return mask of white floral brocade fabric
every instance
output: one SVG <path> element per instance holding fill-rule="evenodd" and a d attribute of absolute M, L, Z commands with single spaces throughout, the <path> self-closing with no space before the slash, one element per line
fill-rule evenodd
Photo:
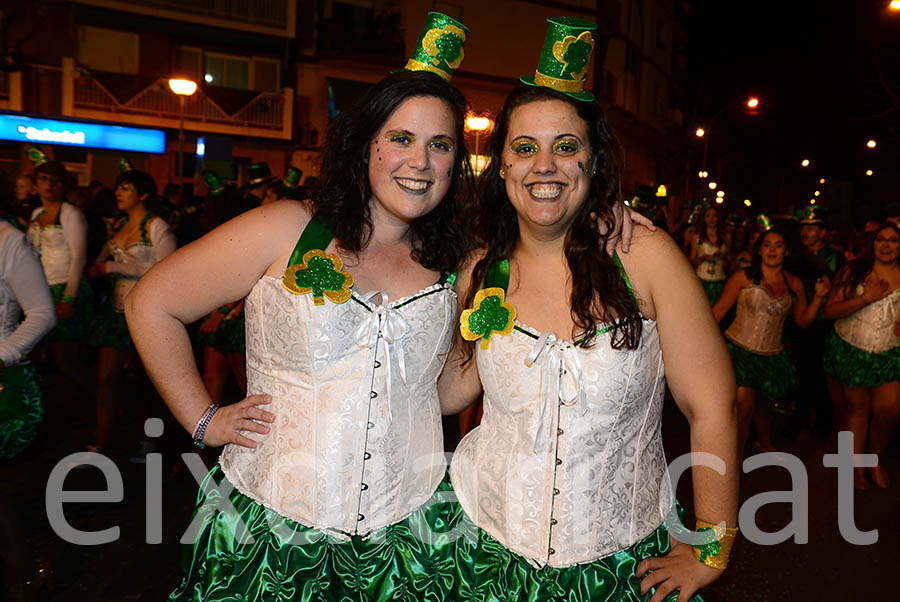
<path fill-rule="evenodd" d="M 599 334 L 592 349 L 579 348 L 550 334 L 539 334 L 521 325 L 508 336 L 493 336 L 488 350 L 477 349 L 477 365 L 484 388 L 484 416 L 480 426 L 465 437 L 452 458 L 451 481 L 463 508 L 475 523 L 498 541 L 536 566 L 564 567 L 593 561 L 631 546 L 659 527 L 673 503 L 661 438 L 661 415 L 665 385 L 662 355 L 655 321 L 644 320 L 640 347 L 632 351 L 611 349 L 609 334 Z"/>
<path fill-rule="evenodd" d="M 900 320 L 900 290 L 896 290 L 879 300 L 867 305 L 860 310 L 846 317 L 835 321 L 835 330 L 839 337 L 848 343 L 868 353 L 882 353 L 900 345 L 900 338 L 894 334 L 894 324 Z M 863 295 L 865 286 L 859 285 L 856 291 L 857 296 Z"/>
<path fill-rule="evenodd" d="M 229 444 L 219 460 L 225 474 L 239 491 L 283 516 L 343 539 L 351 535 L 365 535 L 405 518 L 427 501 L 442 479 L 446 467 L 436 381 L 446 359 L 456 321 L 456 297 L 451 287 L 439 283 L 403 299 L 389 302 L 378 295 L 354 296 L 343 304 L 314 305 L 312 295 L 295 295 L 284 288 L 279 278 L 263 277 L 247 296 L 245 306 L 248 394 L 271 394 L 273 402 L 266 408 L 276 416 L 269 435 L 246 433 L 259 444 L 255 450 Z"/>
<path fill-rule="evenodd" d="M 792 297 L 787 291 L 776 300 L 763 286 L 754 284 L 741 289 L 738 296 L 735 319 L 725 333 L 727 338 L 738 345 L 754 353 L 766 355 L 778 354 L 784 349 L 782 333 L 784 323 L 792 305 Z"/>

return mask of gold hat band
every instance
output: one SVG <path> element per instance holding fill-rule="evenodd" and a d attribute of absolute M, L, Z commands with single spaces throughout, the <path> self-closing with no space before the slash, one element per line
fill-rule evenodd
<path fill-rule="evenodd" d="M 561 92 L 581 92 L 584 88 L 584 80 L 566 80 L 548 76 L 536 71 L 534 78 L 535 84 L 542 86 L 551 88 Z"/>
<path fill-rule="evenodd" d="M 424 70 L 429 71 L 438 75 L 445 81 L 449 82 L 451 78 L 451 75 L 442 70 L 432 66 L 432 65 L 418 61 L 413 59 L 409 59 L 405 69 L 409 71 L 419 71 Z"/>

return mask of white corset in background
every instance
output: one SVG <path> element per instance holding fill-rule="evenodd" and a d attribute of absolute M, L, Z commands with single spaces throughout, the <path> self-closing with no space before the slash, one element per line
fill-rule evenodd
<path fill-rule="evenodd" d="M 591 349 L 576 348 L 552 335 L 530 336 L 515 330 L 509 336 L 493 335 L 488 350 L 476 350 L 477 365 L 484 390 L 484 414 L 481 424 L 461 441 L 452 459 L 451 476 L 456 495 L 470 519 L 501 543 L 536 566 L 562 567 L 589 562 L 627 548 L 657 529 L 674 503 L 667 475 L 660 426 L 665 385 L 662 355 L 655 321 L 644 320 L 640 347 L 632 351 L 611 349 L 608 334 L 600 334 Z"/>
<path fill-rule="evenodd" d="M 56 224 L 43 227 L 37 223 L 37 217 L 33 216 L 33 220 L 28 229 L 28 236 L 31 243 L 41 254 L 41 261 L 48 283 L 52 285 L 67 282 L 71 260 L 71 254 L 64 235 L 63 226 Z"/>
<path fill-rule="evenodd" d="M 5 280 L 0 279 L 0 341 L 4 340 L 16 330 L 19 325 L 21 316 L 21 309 L 12 289 Z"/>
<path fill-rule="evenodd" d="M 779 354 L 783 349 L 782 331 L 784 323 L 792 305 L 792 298 L 789 291 L 776 300 L 768 290 L 756 284 L 742 288 L 737 299 L 735 319 L 726 331 L 725 336 L 735 344 L 754 353 L 765 355 Z"/>
<path fill-rule="evenodd" d="M 314 305 L 311 294 L 295 295 L 283 288 L 280 278 L 262 277 L 245 300 L 248 394 L 270 394 L 273 402 L 265 408 L 276 416 L 267 435 L 244 433 L 259 444 L 254 450 L 234 445 L 227 446 L 219 460 L 225 474 L 239 491 L 286 517 L 344 540 L 350 535 L 365 535 L 405 518 L 428 500 L 444 476 L 446 466 L 436 382 L 445 361 L 456 324 L 456 296 L 449 285 L 434 285 L 410 297 L 390 303 L 372 304 L 373 295 L 357 296 L 342 304 Z"/>
<path fill-rule="evenodd" d="M 877 302 L 871 303 L 849 316 L 835 321 L 835 330 L 839 337 L 848 343 L 868 353 L 881 353 L 900 345 L 900 339 L 893 332 L 894 324 L 900 317 L 900 290 L 896 290 Z M 864 285 L 859 285 L 856 292 L 858 297 L 864 293 Z"/>
<path fill-rule="evenodd" d="M 148 243 L 139 242 L 131 244 L 124 248 L 109 240 L 109 245 L 112 256 L 112 261 L 129 264 L 139 264 L 152 265 L 157 262 L 154 246 Z M 141 276 L 132 276 L 115 273 L 115 291 L 114 308 L 116 312 L 124 313 L 124 301 L 128 294 L 134 287 Z"/>
<path fill-rule="evenodd" d="M 701 280 L 714 281 L 724 280 L 726 278 L 724 257 L 720 257 L 710 261 L 702 261 L 696 268 L 696 274 Z M 725 244 L 717 246 L 707 241 L 703 241 L 698 244 L 698 255 L 711 255 L 717 252 L 721 254 L 726 250 Z"/>

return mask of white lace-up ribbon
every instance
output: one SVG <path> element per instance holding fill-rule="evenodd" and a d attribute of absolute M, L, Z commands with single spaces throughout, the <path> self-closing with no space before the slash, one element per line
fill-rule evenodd
<path fill-rule="evenodd" d="M 535 453 L 547 453 L 552 450 L 553 435 L 558 416 L 558 405 L 561 403 L 568 406 L 574 405 L 579 400 L 582 378 L 582 365 L 574 347 L 561 341 L 551 332 L 546 332 L 540 336 L 525 361 L 526 366 L 531 367 L 540 359 L 543 363 L 541 367 L 541 383 L 540 388 L 541 408 L 533 449 Z"/>
<path fill-rule="evenodd" d="M 388 294 L 376 290 L 363 295 L 362 299 L 367 302 L 377 295 L 381 295 L 381 304 L 374 308 L 368 318 L 360 324 L 355 334 L 357 342 L 361 347 L 375 348 L 380 334 L 385 343 L 385 353 L 384 357 L 386 366 L 388 419 L 392 422 L 392 350 L 396 342 L 398 348 L 396 355 L 398 367 L 402 381 L 407 382 L 405 363 L 405 358 L 401 341 L 409 330 L 408 322 L 397 310 L 388 306 Z"/>

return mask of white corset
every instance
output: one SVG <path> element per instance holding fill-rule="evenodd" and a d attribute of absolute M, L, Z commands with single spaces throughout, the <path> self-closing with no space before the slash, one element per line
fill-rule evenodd
<path fill-rule="evenodd" d="M 726 279 L 724 257 L 720 257 L 713 260 L 701 262 L 696 269 L 696 274 L 701 280 L 712 281 L 720 281 Z M 698 244 L 698 255 L 711 255 L 715 253 L 724 253 L 726 248 L 724 244 L 717 246 L 707 241 L 703 241 Z"/>
<path fill-rule="evenodd" d="M 0 278 L 0 341 L 2 341 L 15 331 L 19 325 L 21 316 L 21 311 L 20 306 L 9 284 L 4 280 Z"/>
<path fill-rule="evenodd" d="M 632 546 L 660 526 L 673 502 L 660 432 L 661 414 L 665 386 L 662 355 L 655 321 L 644 320 L 640 346 L 635 351 L 611 349 L 608 334 L 599 335 L 592 349 L 577 348 L 550 335 L 514 330 L 509 336 L 493 335 L 488 350 L 476 350 L 477 366 L 484 389 L 484 416 L 481 424 L 461 441 L 451 463 L 451 479 L 460 503 L 475 523 L 498 541 L 536 566 L 562 567 L 589 562 Z"/>
<path fill-rule="evenodd" d="M 133 243 L 124 248 L 109 240 L 110 250 L 114 261 L 127 264 L 146 264 L 153 265 L 157 262 L 154 245 L 141 242 Z M 140 277 L 116 273 L 114 308 L 116 312 L 124 313 L 124 301 L 128 294 L 134 287 Z"/>
<path fill-rule="evenodd" d="M 742 288 L 737 299 L 736 317 L 725 333 L 726 337 L 737 345 L 754 353 L 765 355 L 779 354 L 783 349 L 782 335 L 783 325 L 792 305 L 792 297 L 788 291 L 777 300 L 762 286 L 755 284 Z"/>
<path fill-rule="evenodd" d="M 350 535 L 364 535 L 402 520 L 426 502 L 440 483 L 446 468 L 436 381 L 445 361 L 456 324 L 456 296 L 449 285 L 435 284 L 410 297 L 377 306 L 355 293 L 346 303 L 314 305 L 311 295 L 295 295 L 284 288 L 280 279 L 265 276 L 252 288 L 245 305 L 248 394 L 271 394 L 273 402 L 265 408 L 275 415 L 269 434 L 244 433 L 259 444 L 255 450 L 228 444 L 219 460 L 224 472 L 239 491 L 285 517 L 345 539 Z"/>
<path fill-rule="evenodd" d="M 840 338 L 852 345 L 869 353 L 882 353 L 900 345 L 900 339 L 893 332 L 894 324 L 900 317 L 900 290 L 896 290 L 880 300 L 869 304 L 856 312 L 835 322 L 835 330 Z M 865 288 L 861 285 L 857 289 L 857 295 L 862 295 Z"/>
<path fill-rule="evenodd" d="M 65 238 L 63 227 L 57 224 L 42 227 L 37 223 L 36 219 L 29 225 L 28 234 L 30 242 L 41 253 L 41 262 L 49 285 L 67 282 L 71 260 L 71 253 Z"/>

